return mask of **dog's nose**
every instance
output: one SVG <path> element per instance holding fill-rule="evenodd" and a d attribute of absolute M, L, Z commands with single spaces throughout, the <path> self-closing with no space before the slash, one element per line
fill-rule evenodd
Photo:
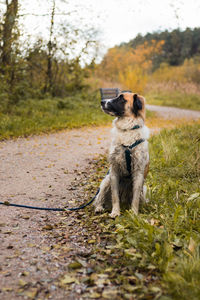
<path fill-rule="evenodd" d="M 107 100 L 101 100 L 101 104 L 102 106 L 105 105 L 106 101 Z"/>

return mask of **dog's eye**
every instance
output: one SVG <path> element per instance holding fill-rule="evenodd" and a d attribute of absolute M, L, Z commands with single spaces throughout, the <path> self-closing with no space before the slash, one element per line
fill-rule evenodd
<path fill-rule="evenodd" d="M 120 101 L 124 103 L 128 101 L 124 99 L 123 95 L 120 95 L 119 98 Z"/>

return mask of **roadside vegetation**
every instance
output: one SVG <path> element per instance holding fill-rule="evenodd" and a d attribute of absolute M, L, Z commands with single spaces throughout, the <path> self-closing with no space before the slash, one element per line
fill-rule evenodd
<path fill-rule="evenodd" d="M 123 89 L 128 89 L 145 95 L 148 103 L 153 104 L 200 110 L 200 90 L 199 86 L 200 80 L 200 51 L 199 28 L 191 29 L 187 28 L 185 31 L 175 30 L 171 32 L 166 31 L 158 33 L 149 33 L 144 36 L 139 35 L 134 39 L 127 43 L 123 43 L 108 50 L 101 63 L 96 66 L 95 76 L 91 81 L 92 85 L 99 84 L 106 87 L 113 86 L 119 86 Z"/>
<path fill-rule="evenodd" d="M 108 124 L 111 124 L 113 118 L 103 113 L 100 107 L 100 95 L 99 91 L 89 93 L 88 91 L 83 91 L 64 98 L 51 97 L 38 100 L 39 99 L 27 99 L 16 104 L 9 108 L 9 112 L 3 108 L 0 111 L 0 140 L 22 136 L 27 136 L 35 134 L 47 133 L 65 129 L 79 128 L 85 126 L 100 126 Z M 155 113 L 147 111 L 147 117 L 152 123 L 155 117 Z"/>
<path fill-rule="evenodd" d="M 111 118 L 100 110 L 100 100 L 97 96 L 97 94 L 90 94 L 78 93 L 71 96 L 60 99 L 61 98 L 47 98 L 39 100 L 33 99 L 27 99 L 12 107 L 8 113 L 4 112 L 0 112 L 0 140 L 14 137 L 25 136 L 66 129 L 76 128 L 84 126 L 104 125 L 111 122 Z"/>
<path fill-rule="evenodd" d="M 161 105 L 168 106 L 173 106 L 181 108 L 191 109 L 196 110 L 200 110 L 200 90 L 199 85 L 200 81 L 200 59 L 186 59 L 182 65 L 178 66 L 170 66 L 164 63 L 158 69 L 153 72 L 151 79 L 146 85 L 145 89 L 145 93 L 148 103 L 151 104 Z"/>
<path fill-rule="evenodd" d="M 46 11 L 44 15 L 39 13 L 35 15 L 27 6 L 24 12 L 21 5 L 21 1 L 15 0 L 9 1 L 2 1 L 0 5 L 0 21 L 1 25 L 0 38 L 0 139 L 12 137 L 22 136 L 66 128 L 79 127 L 85 125 L 92 125 L 105 124 L 107 117 L 101 114 L 97 102 L 93 101 L 93 95 L 88 86 L 85 80 L 90 74 L 90 70 L 95 57 L 98 40 L 97 33 L 94 27 L 82 17 L 76 24 L 70 24 L 71 13 L 67 3 L 59 0 L 46 1 Z M 46 17 L 46 34 L 45 38 L 41 36 L 41 33 L 37 33 L 31 38 L 23 31 L 24 27 L 19 25 L 23 18 L 29 18 L 29 16 L 41 19 Z M 82 5 L 79 10 L 86 9 Z"/>
<path fill-rule="evenodd" d="M 151 165 L 149 174 L 147 178 L 148 193 L 149 203 L 141 207 L 139 216 L 134 216 L 131 211 L 124 211 L 120 217 L 106 225 L 105 221 L 101 220 L 113 238 L 113 247 L 109 247 L 110 251 L 115 254 L 123 250 L 123 256 L 127 266 L 127 274 L 130 275 L 128 270 L 132 270 L 134 284 L 126 286 L 127 281 L 129 277 L 123 281 L 123 274 L 121 274 L 121 279 L 124 283 L 126 287 L 120 287 L 131 291 L 131 295 L 137 299 L 144 299 L 146 297 L 157 299 L 192 299 L 197 300 L 200 296 L 200 290 L 199 286 L 200 276 L 199 270 L 200 264 L 200 228 L 199 224 L 200 212 L 200 157 L 199 140 L 200 132 L 199 123 L 194 125 L 182 127 L 171 130 L 163 130 L 160 134 L 153 136 L 150 140 L 150 147 Z M 91 185 L 88 189 L 97 187 L 108 167 L 106 158 L 102 156 L 97 165 L 97 172 L 91 180 Z"/>
<path fill-rule="evenodd" d="M 180 108 L 195 110 L 200 110 L 200 94 L 198 93 L 190 93 L 190 85 L 188 85 L 188 92 L 184 92 L 180 90 L 175 90 L 174 92 L 173 86 L 171 89 L 168 85 L 166 86 L 161 86 L 161 84 L 158 90 L 154 85 L 154 90 L 147 91 L 145 95 L 147 103 L 149 104 L 165 106 L 170 106 Z"/>

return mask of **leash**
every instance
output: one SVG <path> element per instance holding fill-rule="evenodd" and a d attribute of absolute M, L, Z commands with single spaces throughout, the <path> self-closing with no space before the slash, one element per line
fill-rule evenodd
<path fill-rule="evenodd" d="M 62 212 L 63 211 L 76 211 L 84 208 L 88 206 L 94 201 L 100 190 L 101 189 L 98 189 L 95 195 L 89 202 L 78 207 L 72 208 L 49 208 L 33 206 L 25 205 L 10 203 L 9 201 L 1 202 L 0 201 L 0 205 L 15 207 L 22 208 L 32 209 L 37 210 L 54 211 Z"/>
<path fill-rule="evenodd" d="M 66 211 L 77 211 L 82 209 L 90 205 L 96 198 L 100 190 L 100 188 L 99 187 L 95 195 L 90 201 L 85 204 L 80 205 L 79 207 L 71 208 L 50 208 L 34 206 L 25 205 L 19 204 L 11 203 L 8 201 L 1 202 L 0 200 L 0 205 L 15 207 L 22 208 L 32 209 L 36 210 L 51 211 L 55 211 L 59 212 Z M 109 174 L 110 170 L 108 170 L 108 171 L 104 178 Z"/>

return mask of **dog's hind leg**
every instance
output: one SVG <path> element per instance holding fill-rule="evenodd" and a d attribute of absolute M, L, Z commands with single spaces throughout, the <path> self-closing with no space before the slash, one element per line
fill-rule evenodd
<path fill-rule="evenodd" d="M 98 194 L 97 195 L 93 205 L 94 205 L 95 209 L 95 212 L 102 212 L 104 210 L 103 205 L 108 194 L 110 190 L 110 173 L 108 173 L 104 179 L 102 181 L 100 185 L 100 189 Z"/>
<path fill-rule="evenodd" d="M 144 183 L 144 179 L 147 174 L 148 170 L 148 165 L 149 165 L 148 161 L 149 161 L 148 153 L 141 152 L 133 161 L 133 166 L 132 164 L 133 171 L 132 169 L 133 183 L 133 196 L 132 200 L 131 207 L 134 213 L 137 215 L 139 210 L 139 203 L 141 199 L 141 193 L 145 192 L 143 189 Z M 145 196 L 143 193 L 143 197 Z"/>
<path fill-rule="evenodd" d="M 140 196 L 142 191 L 144 178 L 143 176 L 143 172 L 135 172 L 134 176 L 133 191 L 133 197 L 131 207 L 133 211 L 137 216 L 139 209 Z"/>

